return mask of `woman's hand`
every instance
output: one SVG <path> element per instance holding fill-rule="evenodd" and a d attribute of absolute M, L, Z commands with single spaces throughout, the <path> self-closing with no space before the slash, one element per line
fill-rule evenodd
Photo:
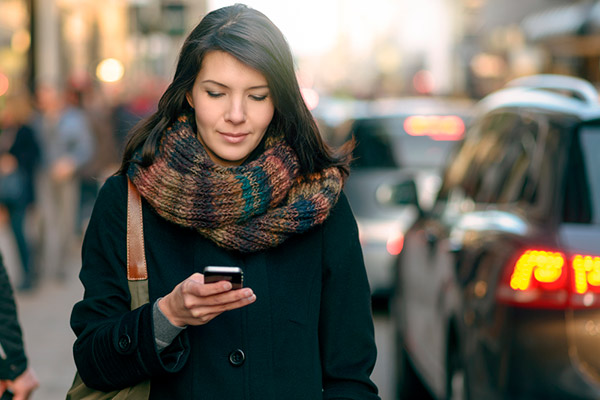
<path fill-rule="evenodd" d="M 13 381 L 0 381 L 0 396 L 5 390 L 9 389 L 12 391 L 14 400 L 25 400 L 29 399 L 33 391 L 39 386 L 39 382 L 37 377 L 35 373 L 31 367 L 29 367 L 18 377 Z"/>
<path fill-rule="evenodd" d="M 53 180 L 57 182 L 64 182 L 72 178 L 74 174 L 76 169 L 76 165 L 75 160 L 69 157 L 65 156 L 55 161 L 51 168 L 51 172 L 50 173 Z"/>
<path fill-rule="evenodd" d="M 232 290 L 231 283 L 223 281 L 208 284 L 204 284 L 204 276 L 199 273 L 195 273 L 175 287 L 172 292 L 161 299 L 158 304 L 160 309 L 173 325 L 182 327 L 189 325 L 193 326 L 206 324 L 223 312 L 243 307 L 254 302 L 256 297 L 251 289 L 247 288 Z"/>
<path fill-rule="evenodd" d="M 0 154 L 0 173 L 3 175 L 7 175 L 11 173 L 17 169 L 18 165 L 18 161 L 11 153 Z"/>

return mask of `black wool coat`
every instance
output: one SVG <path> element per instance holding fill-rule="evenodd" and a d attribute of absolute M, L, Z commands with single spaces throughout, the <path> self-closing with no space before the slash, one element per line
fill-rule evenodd
<path fill-rule="evenodd" d="M 275 249 L 248 254 L 224 250 L 193 230 L 181 227 L 163 219 L 143 200 L 144 237 L 149 279 L 150 303 L 130 312 L 126 275 L 126 216 L 127 182 L 124 176 L 109 178 L 99 193 L 83 244 L 81 279 L 85 289 L 84 299 L 73 306 L 71 325 L 77 337 L 74 347 L 74 357 L 79 373 L 88 386 L 106 391 L 131 385 L 151 378 L 151 399 L 250 399 L 271 400 L 358 399 L 363 400 L 378 399 L 377 389 L 370 379 L 376 356 L 369 290 L 355 221 L 346 198 L 343 194 L 324 224 L 289 239 Z M 158 298 L 166 295 L 180 282 L 208 265 L 239 266 L 244 269 L 244 285 L 253 289 L 258 299 L 244 308 L 223 313 L 206 325 L 186 328 L 160 356 L 155 348 L 151 306 Z"/>
<path fill-rule="evenodd" d="M 2 256 L 0 254 L 0 380 L 13 380 L 20 376 L 27 368 L 27 359 L 25 354 L 21 328 L 18 319 L 17 311 L 11 283 L 3 262 Z"/>

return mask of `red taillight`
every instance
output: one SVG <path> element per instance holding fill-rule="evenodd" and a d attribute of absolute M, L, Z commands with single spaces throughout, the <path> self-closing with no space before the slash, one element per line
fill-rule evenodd
<path fill-rule="evenodd" d="M 574 276 L 573 283 L 573 288 L 576 294 L 584 294 L 589 291 L 600 293 L 600 257 L 586 256 L 578 254 L 573 257 L 572 264 Z"/>
<path fill-rule="evenodd" d="M 567 263 L 567 258 L 562 252 L 530 249 L 520 254 L 515 263 L 506 270 L 497 291 L 497 297 L 500 302 L 525 307 L 560 308 L 572 307 L 579 308 L 600 305 L 600 257 L 579 254 L 574 256 Z"/>
<path fill-rule="evenodd" d="M 571 302 L 574 307 L 588 307 L 600 305 L 600 257 L 587 255 L 576 254 L 572 259 L 571 265 L 572 267 L 572 284 L 571 288 L 573 293 Z"/>
<path fill-rule="evenodd" d="M 555 290 L 564 287 L 566 280 L 566 272 L 564 268 L 565 260 L 563 253 L 534 250 L 529 250 L 520 256 L 515 265 L 510 278 L 510 287 L 514 290 L 519 290 L 524 291 L 539 288 L 550 290 Z"/>

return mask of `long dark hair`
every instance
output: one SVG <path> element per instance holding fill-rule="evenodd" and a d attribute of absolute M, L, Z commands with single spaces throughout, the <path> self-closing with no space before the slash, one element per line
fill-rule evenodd
<path fill-rule="evenodd" d="M 122 163 L 117 174 L 125 174 L 136 150 L 142 148 L 141 164 L 146 166 L 152 164 L 155 152 L 162 134 L 183 112 L 192 111 L 186 99 L 186 93 L 191 90 L 202 64 L 203 57 L 208 51 L 219 50 L 227 52 L 245 64 L 261 72 L 267 80 L 275 108 L 275 112 L 266 134 L 283 132 L 286 140 L 296 152 L 299 158 L 301 170 L 306 173 L 315 172 L 331 166 L 339 166 L 347 175 L 353 143 L 347 143 L 335 151 L 323 141 L 313 117 L 303 100 L 295 74 L 292 54 L 288 44 L 280 30 L 263 14 L 242 4 L 237 4 L 213 11 L 206 15 L 185 40 L 181 50 L 173 80 L 160 99 L 157 111 L 132 129 L 125 148 Z"/>

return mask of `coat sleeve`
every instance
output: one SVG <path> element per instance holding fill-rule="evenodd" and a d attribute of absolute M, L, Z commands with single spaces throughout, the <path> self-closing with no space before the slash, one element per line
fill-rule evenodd
<path fill-rule="evenodd" d="M 27 369 L 27 359 L 25 355 L 21 329 L 18 320 L 16 305 L 14 300 L 12 288 L 5 268 L 0 255 L 0 380 L 13 380 L 22 374 Z"/>
<path fill-rule="evenodd" d="M 370 292 L 361 249 L 358 238 L 358 229 L 346 197 L 343 193 L 324 226 L 323 249 L 324 270 L 319 333 L 320 337 L 324 392 L 323 399 L 349 399 L 372 400 L 379 399 L 377 388 L 370 378 L 376 359 L 376 348 L 370 298 Z"/>
<path fill-rule="evenodd" d="M 82 251 L 82 265 L 80 279 L 84 287 L 84 298 L 74 306 L 71 316 L 71 326 L 77 338 L 73 347 L 74 359 L 79 373 L 85 384 L 97 390 L 108 391 L 130 386 L 158 375 L 180 370 L 186 361 L 189 350 L 186 333 L 181 335 L 159 355 L 154 338 L 151 304 L 146 304 L 134 310 L 130 310 L 130 300 L 126 272 L 126 229 L 127 207 L 127 184 L 124 176 L 110 178 L 99 192 L 85 236 Z"/>

